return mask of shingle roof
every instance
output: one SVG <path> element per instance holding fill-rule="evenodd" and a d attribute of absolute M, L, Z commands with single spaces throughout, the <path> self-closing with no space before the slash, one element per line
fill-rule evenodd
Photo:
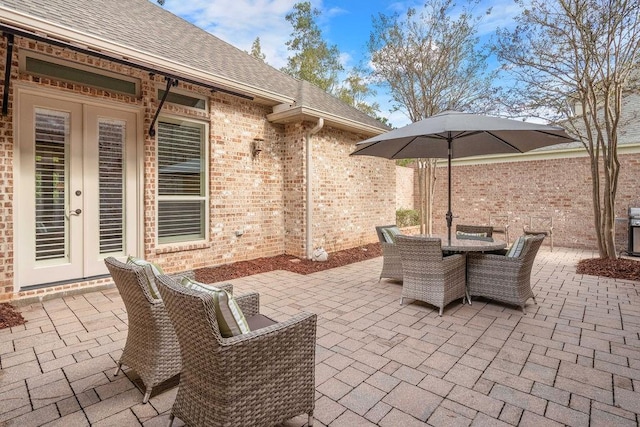
<path fill-rule="evenodd" d="M 112 0 L 106 1 L 84 0 L 0 0 L 0 7 L 41 19 L 56 26 L 97 38 L 138 51 L 143 55 L 150 55 L 171 62 L 178 63 L 215 78 L 220 77 L 234 81 L 249 89 L 256 88 L 293 100 L 297 106 L 306 106 L 316 111 L 330 113 L 365 126 L 385 130 L 384 125 L 356 109 L 327 94 L 318 88 L 287 75 L 175 15 L 165 10 L 149 0 Z"/>

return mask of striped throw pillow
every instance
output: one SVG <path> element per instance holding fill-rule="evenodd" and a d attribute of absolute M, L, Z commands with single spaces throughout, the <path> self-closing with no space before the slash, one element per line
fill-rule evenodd
<path fill-rule="evenodd" d="M 384 238 L 387 243 L 395 243 L 396 241 L 396 236 L 402 234 L 397 226 L 393 226 L 393 227 L 384 228 L 382 229 L 382 233 Z"/>
<path fill-rule="evenodd" d="M 220 330 L 221 335 L 226 338 L 235 336 L 250 332 L 250 329 L 244 315 L 234 298 L 226 291 L 217 287 L 201 283 L 184 276 L 181 282 L 183 286 L 196 291 L 209 293 L 213 296 L 215 311 L 216 309 L 216 317 Z"/>
<path fill-rule="evenodd" d="M 141 259 L 129 256 L 126 263 L 142 267 L 146 275 L 148 288 L 152 297 L 155 299 L 162 299 L 156 285 L 155 278 L 157 275 L 164 274 L 161 268 L 157 265 L 151 262 Z"/>
<path fill-rule="evenodd" d="M 488 237 L 486 232 L 479 232 L 475 233 L 459 231 L 456 231 L 456 237 L 459 238 L 475 238 L 479 237 L 484 238 Z"/>
<path fill-rule="evenodd" d="M 527 238 L 526 236 L 520 236 L 512 245 L 505 255 L 504 256 L 517 258 L 521 255 L 525 242 Z"/>

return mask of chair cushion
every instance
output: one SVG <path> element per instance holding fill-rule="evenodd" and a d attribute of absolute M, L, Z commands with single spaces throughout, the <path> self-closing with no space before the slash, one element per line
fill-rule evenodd
<path fill-rule="evenodd" d="M 234 298 L 227 291 L 214 286 L 201 283 L 184 276 L 181 282 L 183 286 L 196 291 L 209 293 L 213 296 L 215 311 L 216 309 L 216 317 L 221 335 L 226 338 L 239 335 L 250 332 L 251 330 L 244 315 Z"/>
<path fill-rule="evenodd" d="M 522 252 L 526 239 L 527 241 L 527 236 L 523 235 L 523 236 L 518 237 L 518 239 L 514 242 L 505 255 L 505 256 L 510 257 L 516 258 L 520 256 Z"/>
<path fill-rule="evenodd" d="M 387 243 L 395 243 L 396 241 L 396 236 L 402 234 L 397 226 L 392 226 L 394 227 L 382 228 L 382 231 L 381 229 L 384 238 Z"/>
<path fill-rule="evenodd" d="M 148 288 L 152 297 L 155 299 L 162 299 L 156 285 L 155 279 L 157 275 L 164 274 L 163 270 L 157 265 L 151 262 L 141 259 L 129 256 L 126 263 L 142 267 L 146 275 Z"/>
<path fill-rule="evenodd" d="M 254 331 L 266 327 L 273 325 L 278 323 L 276 321 L 264 315 L 261 314 L 257 314 L 246 318 L 247 322 L 251 331 Z"/>
<path fill-rule="evenodd" d="M 484 240 L 482 241 L 493 241 L 493 237 L 488 237 L 486 232 L 480 232 L 474 233 L 470 232 L 456 231 L 456 238 L 459 239 Z"/>

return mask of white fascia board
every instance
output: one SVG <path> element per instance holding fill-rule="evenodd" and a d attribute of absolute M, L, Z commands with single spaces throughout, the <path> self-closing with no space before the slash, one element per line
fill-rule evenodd
<path fill-rule="evenodd" d="M 208 73 L 194 69 L 172 60 L 135 49 L 98 37 L 88 34 L 35 17 L 23 14 L 7 8 L 0 6 L 0 21 L 8 25 L 34 32 L 38 35 L 71 44 L 121 59 L 163 72 L 180 76 L 212 85 L 246 94 L 280 103 L 293 102 L 291 98 L 283 95 L 229 79 L 223 76 Z"/>
<path fill-rule="evenodd" d="M 517 162 L 573 158 L 584 157 L 588 157 L 588 153 L 584 147 L 575 147 L 577 148 L 545 150 L 513 154 L 501 154 L 460 158 L 452 160 L 452 165 L 474 165 L 498 163 Z M 617 148 L 618 155 L 631 154 L 640 153 L 640 143 L 632 144 L 619 144 Z M 446 159 L 438 159 L 438 166 L 446 166 Z"/>
<path fill-rule="evenodd" d="M 334 114 L 303 106 L 298 106 L 290 107 L 281 105 L 274 107 L 273 113 L 267 115 L 267 119 L 271 122 L 276 123 L 282 123 L 305 120 L 311 120 L 323 118 L 326 124 L 335 127 L 349 130 L 354 132 L 358 132 L 366 135 L 375 136 L 388 131 L 382 128 L 369 125 L 356 121 L 347 119 Z"/>

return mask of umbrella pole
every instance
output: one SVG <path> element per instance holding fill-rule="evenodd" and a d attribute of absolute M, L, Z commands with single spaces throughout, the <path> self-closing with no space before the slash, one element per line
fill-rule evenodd
<path fill-rule="evenodd" d="M 451 186 L 452 188 L 451 179 L 451 172 L 452 150 L 452 141 L 451 132 L 449 132 L 447 140 L 448 144 L 448 210 L 446 214 L 446 219 L 448 231 L 448 240 L 449 246 L 451 243 L 451 231 L 453 216 L 451 209 Z"/>

